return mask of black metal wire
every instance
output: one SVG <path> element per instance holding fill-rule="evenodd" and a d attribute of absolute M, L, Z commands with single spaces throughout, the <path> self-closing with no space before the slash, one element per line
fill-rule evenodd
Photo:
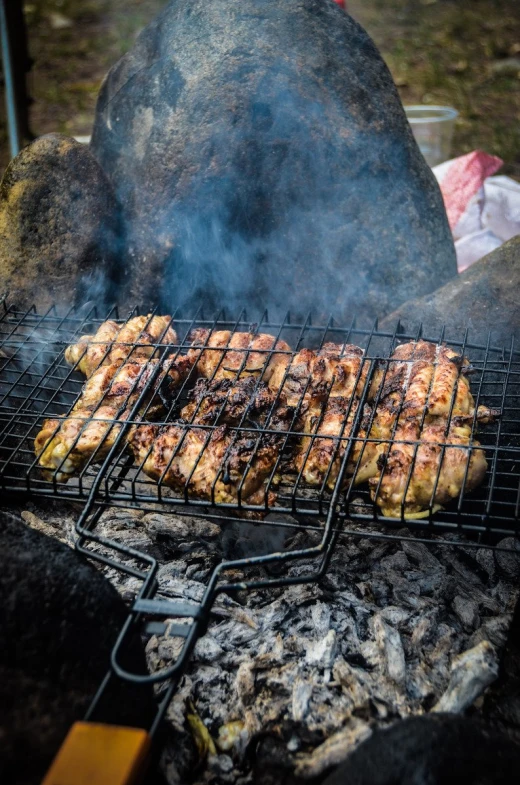
<path fill-rule="evenodd" d="M 359 429 L 374 370 L 383 367 L 383 383 L 392 361 L 390 357 L 398 342 L 418 340 L 423 334 L 405 335 L 398 324 L 393 332 L 357 328 L 354 321 L 349 327 L 339 327 L 331 320 L 323 327 L 313 325 L 310 318 L 293 325 L 289 313 L 281 323 L 272 324 L 266 312 L 254 330 L 271 334 L 274 340 L 253 390 L 259 390 L 266 369 L 280 339 L 292 346 L 291 356 L 305 346 L 320 348 L 327 341 L 361 345 L 370 368 L 348 437 L 345 433 L 349 407 L 341 432 L 329 438 L 334 442 L 333 461 L 342 456 L 332 493 L 326 490 L 331 468 L 325 474 L 320 488 L 310 489 L 304 486 L 303 469 L 278 481 L 276 502 L 268 501 L 288 449 L 303 436 L 297 427 L 300 403 L 287 430 L 280 431 L 270 425 L 280 399 L 277 395 L 263 425 L 249 420 L 250 403 L 233 429 L 232 442 L 247 434 L 254 445 L 234 503 L 217 503 L 214 496 L 217 474 L 210 499 L 195 498 L 187 481 L 183 492 L 175 492 L 148 478 L 126 450 L 126 433 L 149 414 L 153 396 L 149 396 L 160 374 L 164 356 L 181 357 L 191 346 L 189 335 L 194 326 L 231 332 L 251 331 L 244 311 L 233 321 L 222 312 L 209 319 L 200 312 L 192 319 L 174 318 L 179 341 L 172 346 L 159 342 L 151 345 L 160 359 L 123 419 L 114 421 L 121 428 L 99 467 L 93 453 L 77 477 L 65 484 L 42 476 L 32 443 L 45 418 L 66 418 L 82 389 L 84 377 L 64 362 L 65 348 L 82 334 L 94 333 L 106 318 L 120 318 L 117 312 L 101 315 L 94 309 L 59 314 L 54 307 L 41 316 L 32 308 L 23 312 L 5 307 L 0 319 L 0 489 L 12 496 L 47 496 L 81 500 L 86 502 L 76 524 L 78 551 L 142 582 L 113 651 L 110 667 L 89 709 L 87 720 L 95 717 L 112 680 L 120 678 L 133 685 L 166 682 L 150 732 L 154 734 L 187 666 L 194 644 L 206 630 L 216 598 L 221 594 L 315 581 L 325 574 L 338 537 L 350 536 L 388 540 L 412 539 L 402 528 L 417 532 L 414 541 L 456 544 L 478 547 L 484 544 L 496 546 L 499 538 L 508 535 L 518 536 L 520 497 L 520 355 L 512 342 L 508 349 L 469 342 L 467 330 L 461 341 L 449 341 L 450 345 L 470 354 L 475 376 L 471 384 L 476 406 L 482 403 L 503 412 L 497 423 L 480 429 L 478 436 L 490 464 L 484 484 L 470 495 L 464 493 L 468 469 L 457 501 L 434 516 L 431 500 L 427 519 L 404 519 L 404 497 L 400 518 L 385 517 L 378 511 L 366 489 L 343 483 L 357 441 L 368 447 L 379 440 L 361 436 Z M 248 512 L 270 514 L 261 524 L 288 530 L 302 530 L 315 535 L 314 545 L 216 564 L 201 601 L 193 604 L 158 597 L 156 559 L 105 537 L 96 530 L 104 510 L 109 506 L 155 510 L 160 509 L 189 516 L 202 515 L 221 523 L 245 520 Z M 155 674 L 130 673 L 120 664 L 127 641 L 134 630 L 156 629 L 149 619 L 174 619 L 169 630 L 183 642 L 177 659 Z M 242 496 L 243 482 L 265 436 L 279 436 L 280 448 L 266 482 L 263 504 L 250 504 Z M 175 420 L 195 375 L 191 373 L 181 384 L 162 424 Z M 307 566 L 300 574 L 267 575 L 262 568 L 294 561 Z M 319 437 L 320 418 L 308 437 L 308 453 Z M 406 485 L 410 485 L 419 444 L 415 443 Z M 381 391 L 381 384 L 365 431 L 369 433 Z M 240 582 L 227 579 L 227 574 L 240 569 L 245 577 Z M 218 425 L 196 425 L 210 437 Z M 445 340 L 443 331 L 427 339 L 439 345 Z M 401 408 L 397 411 L 391 445 L 400 443 L 394 437 Z M 217 349 L 222 352 L 212 377 L 223 363 L 225 346 Z M 242 370 L 248 358 L 247 349 L 232 349 L 243 353 Z M 455 404 L 455 390 L 450 401 L 450 418 Z M 208 352 L 209 334 L 200 349 Z M 185 423 L 183 439 L 192 425 Z M 473 416 L 472 436 L 478 424 Z M 362 462 L 362 450 L 353 474 Z M 353 389 L 361 378 L 361 366 Z M 135 315 L 135 308 L 125 318 Z M 288 366 L 282 384 L 287 380 Z"/>
<path fill-rule="evenodd" d="M 22 313 L 6 307 L 0 321 L 0 487 L 5 494 L 60 497 L 67 499 L 88 500 L 94 486 L 98 502 L 122 506 L 159 504 L 182 515 L 190 507 L 200 514 L 217 505 L 223 515 L 249 512 L 324 518 L 330 508 L 330 493 L 326 488 L 334 461 L 354 439 L 368 448 L 378 440 L 357 434 L 354 426 L 346 436 L 347 412 L 340 432 L 327 438 L 334 446 L 334 456 L 319 488 L 310 489 L 304 485 L 303 467 L 295 474 L 280 475 L 286 453 L 303 435 L 298 430 L 298 408 L 285 432 L 269 426 L 278 402 L 276 398 L 263 426 L 248 421 L 250 406 L 246 407 L 239 423 L 233 427 L 228 452 L 240 437 L 247 437 L 254 444 L 237 490 L 236 503 L 218 504 L 215 499 L 216 482 L 225 470 L 226 456 L 214 479 L 211 498 L 197 498 L 189 484 L 204 454 L 201 449 L 180 493 L 165 486 L 164 478 L 192 425 L 177 423 L 184 432 L 159 482 L 148 477 L 143 469 L 146 458 L 129 466 L 125 435 L 132 426 L 139 423 L 153 403 L 147 396 L 160 372 L 158 364 L 124 423 L 116 417 L 111 428 L 120 430 L 99 469 L 96 462 L 102 443 L 69 482 L 58 482 L 59 465 L 51 477 L 42 475 L 32 444 L 45 417 L 58 420 L 57 431 L 81 393 L 84 377 L 64 361 L 64 349 L 81 334 L 95 331 L 109 314 L 98 315 L 93 308 L 79 314 L 72 309 L 60 315 L 54 307 L 41 316 L 32 308 Z M 471 343 L 467 332 L 460 341 L 450 341 L 450 345 L 470 355 L 474 370 L 472 385 L 476 407 L 481 403 L 502 410 L 502 417 L 493 425 L 480 428 L 478 436 L 490 465 L 483 485 L 471 494 L 464 493 L 468 469 L 459 495 L 452 505 L 434 515 L 432 495 L 426 520 L 433 531 L 452 530 L 456 524 L 461 532 L 501 530 L 514 535 L 518 532 L 520 441 L 520 356 L 513 343 L 507 349 Z M 288 314 L 281 323 L 272 324 L 265 313 L 255 330 L 273 335 L 273 348 L 265 352 L 265 363 L 255 382 L 254 393 L 258 389 L 272 354 L 283 354 L 275 342 L 285 339 L 295 353 L 304 346 L 322 347 L 326 341 L 353 342 L 364 348 L 366 359 L 384 367 L 384 379 L 392 362 L 389 358 L 398 342 L 418 340 L 422 332 L 406 336 L 398 328 L 392 332 L 357 328 L 354 322 L 345 329 L 330 322 L 323 327 L 313 325 L 310 319 L 293 325 Z M 209 334 L 220 329 L 230 331 L 228 343 L 236 332 L 251 330 L 244 311 L 234 321 L 221 312 L 209 320 L 200 313 L 193 319 L 174 319 L 179 341 L 174 347 L 159 343 L 153 345 L 160 356 L 185 354 L 190 345 L 189 334 L 194 325 L 210 331 L 199 350 L 208 352 Z M 243 485 L 266 436 L 280 437 L 280 448 L 266 482 L 262 503 L 251 504 L 243 495 Z M 367 489 L 346 487 L 343 500 L 351 520 L 371 520 L 384 527 L 397 519 L 383 516 L 370 497 Z M 172 421 L 186 398 L 187 391 L 195 376 L 191 374 L 182 384 L 163 421 Z M 308 439 L 307 456 L 319 438 L 324 408 Z M 424 530 L 425 521 L 405 518 L 404 493 L 400 521 Z M 415 442 L 405 487 L 410 485 L 420 442 Z M 207 444 L 218 425 L 197 425 L 198 431 L 207 433 Z M 215 350 L 222 352 L 213 372 L 214 377 L 225 358 L 225 345 Z M 366 431 L 369 435 L 379 398 L 375 399 Z M 82 428 L 62 461 L 62 466 L 81 437 Z M 438 344 L 444 339 L 444 331 L 428 339 Z M 242 367 L 247 361 L 247 349 L 232 348 L 243 355 Z M 399 416 L 397 411 L 391 441 L 393 445 Z M 446 449 L 458 446 L 447 443 L 441 447 L 443 457 Z M 455 400 L 455 390 L 449 405 L 452 413 Z M 477 423 L 474 414 L 472 431 L 475 435 Z M 275 489 L 278 497 L 274 501 L 269 497 Z"/>

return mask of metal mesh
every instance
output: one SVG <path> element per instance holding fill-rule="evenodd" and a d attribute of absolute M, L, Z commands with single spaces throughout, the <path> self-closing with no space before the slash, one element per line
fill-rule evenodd
<path fill-rule="evenodd" d="M 94 309 L 59 314 L 54 307 L 44 314 L 5 308 L 0 323 L 0 486 L 4 493 L 42 495 L 147 509 L 168 508 L 178 513 L 266 518 L 266 523 L 289 526 L 318 526 L 330 511 L 333 487 L 328 481 L 330 472 L 325 473 L 320 487 L 309 488 L 291 462 L 291 454 L 304 436 L 308 437 L 309 450 L 319 436 L 315 430 L 303 435 L 298 424 L 298 406 L 284 431 L 271 425 L 279 402 L 275 401 L 263 425 L 250 421 L 247 407 L 240 421 L 230 429 L 230 444 L 247 437 L 250 444 L 250 470 L 266 437 L 276 438 L 276 454 L 260 495 L 253 503 L 243 496 L 240 482 L 235 500 L 220 503 L 213 492 L 200 499 L 190 481 L 205 450 L 201 451 L 184 488 L 171 489 L 162 478 L 153 479 L 144 472 L 143 461 L 134 461 L 127 449 L 126 436 L 150 411 L 150 392 L 160 373 L 161 363 L 126 407 L 124 416 L 118 414 L 102 442 L 72 479 L 60 483 L 58 469 L 52 476 L 42 474 L 34 450 L 34 440 L 46 418 L 65 419 L 81 393 L 85 377 L 65 362 L 64 350 L 82 335 L 94 333 L 106 318 L 126 320 L 137 312 L 119 314 L 115 311 L 98 315 Z M 374 444 L 366 424 L 361 431 L 362 414 L 375 369 L 387 374 L 396 345 L 422 337 L 400 333 L 398 326 L 393 333 L 355 327 L 338 327 L 332 320 L 325 326 L 315 326 L 310 319 L 293 325 L 288 317 L 280 324 L 271 323 L 266 313 L 253 329 L 244 312 L 234 319 L 221 312 L 211 319 L 199 312 L 191 320 L 175 313 L 171 318 L 179 339 L 177 344 L 158 341 L 152 345 L 158 359 L 184 356 L 191 345 L 190 333 L 196 327 L 234 332 L 255 330 L 286 341 L 294 354 L 303 347 L 320 349 L 326 342 L 357 345 L 364 350 L 369 370 L 348 430 L 331 437 L 341 467 L 336 482 L 340 489 L 333 511 L 336 522 L 357 521 L 391 529 L 405 526 L 426 531 L 476 532 L 480 534 L 515 535 L 518 530 L 520 498 L 520 356 L 512 343 L 506 349 L 472 343 L 467 333 L 448 344 L 471 360 L 471 388 L 476 407 L 482 404 L 502 412 L 495 422 L 478 427 L 474 417 L 471 440 L 467 449 L 468 464 L 475 437 L 484 450 L 488 465 L 484 482 L 469 494 L 466 490 L 467 475 L 456 498 L 439 511 L 432 500 L 424 516 L 405 516 L 404 503 L 396 517 L 385 517 L 373 501 L 366 484 L 356 487 L 347 481 L 346 465 L 361 443 Z M 177 419 L 196 378 L 194 370 L 184 379 L 162 413 L 159 427 Z M 409 485 L 421 440 L 411 443 L 415 453 L 405 482 Z M 445 341 L 444 330 L 422 338 L 440 345 Z M 198 425 L 207 435 L 207 444 L 220 424 Z M 215 476 L 215 483 L 227 471 L 225 454 Z M 143 345 L 138 338 L 127 347 L 130 354 Z M 179 422 L 179 427 L 188 433 L 194 426 Z M 451 446 L 448 440 L 442 447 L 442 455 Z M 275 349 L 265 351 L 267 361 Z M 374 419 L 375 404 L 368 417 Z"/>

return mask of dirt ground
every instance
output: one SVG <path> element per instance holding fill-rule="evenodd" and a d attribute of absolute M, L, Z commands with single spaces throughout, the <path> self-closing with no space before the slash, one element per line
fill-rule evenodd
<path fill-rule="evenodd" d="M 505 165 L 502 171 L 520 180 L 520 3 L 516 0 L 347 0 L 350 13 L 367 29 L 380 49 L 394 77 L 404 104 L 420 103 L 450 105 L 459 110 L 453 145 L 454 155 L 480 148 L 504 158 Z M 30 124 L 35 137 L 53 130 L 75 136 L 90 135 L 98 88 L 106 71 L 131 45 L 139 31 L 165 4 L 164 0 L 32 0 L 24 3 L 32 68 L 27 78 L 31 99 Z M 0 171 L 9 159 L 4 104 L 2 99 L 0 121 Z"/>

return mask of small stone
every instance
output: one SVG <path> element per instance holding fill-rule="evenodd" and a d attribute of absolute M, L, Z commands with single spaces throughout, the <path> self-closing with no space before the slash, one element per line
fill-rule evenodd
<path fill-rule="evenodd" d="M 498 544 L 498 548 L 504 548 L 509 550 L 495 550 L 495 560 L 502 574 L 508 578 L 517 581 L 520 577 L 520 544 L 517 539 L 510 537 L 504 539 Z"/>
<path fill-rule="evenodd" d="M 491 73 L 502 76 L 516 76 L 520 75 L 520 57 L 516 57 L 512 57 L 506 58 L 493 62 L 490 66 Z"/>
<path fill-rule="evenodd" d="M 473 630 L 479 625 L 479 605 L 474 601 L 457 595 L 452 602 L 452 607 L 455 613 L 465 628 L 469 630 Z"/>

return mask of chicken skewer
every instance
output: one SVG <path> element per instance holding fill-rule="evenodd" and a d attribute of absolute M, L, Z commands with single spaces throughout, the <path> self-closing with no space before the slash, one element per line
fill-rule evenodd
<path fill-rule="evenodd" d="M 151 359 L 158 352 L 157 345 L 177 344 L 177 335 L 171 324 L 171 316 L 154 316 L 150 315 L 132 318 L 122 325 L 112 320 L 102 323 L 95 334 L 82 336 L 77 343 L 69 346 L 65 351 L 65 359 L 70 365 L 76 366 L 88 379 L 100 365 L 122 364 L 128 359 L 136 360 L 140 358 Z"/>
<path fill-rule="evenodd" d="M 72 476 L 81 472 L 92 457 L 96 463 L 103 461 L 113 445 L 130 411 L 157 371 L 159 359 L 147 360 L 143 357 L 123 364 L 102 365 L 86 382 L 81 396 L 65 419 L 54 418 L 45 420 L 35 440 L 35 450 L 39 465 L 49 477 L 55 476 L 58 482 L 65 482 Z M 155 417 L 162 412 L 178 386 L 186 378 L 193 366 L 193 361 L 185 356 L 164 361 L 140 406 L 139 416 Z"/>

